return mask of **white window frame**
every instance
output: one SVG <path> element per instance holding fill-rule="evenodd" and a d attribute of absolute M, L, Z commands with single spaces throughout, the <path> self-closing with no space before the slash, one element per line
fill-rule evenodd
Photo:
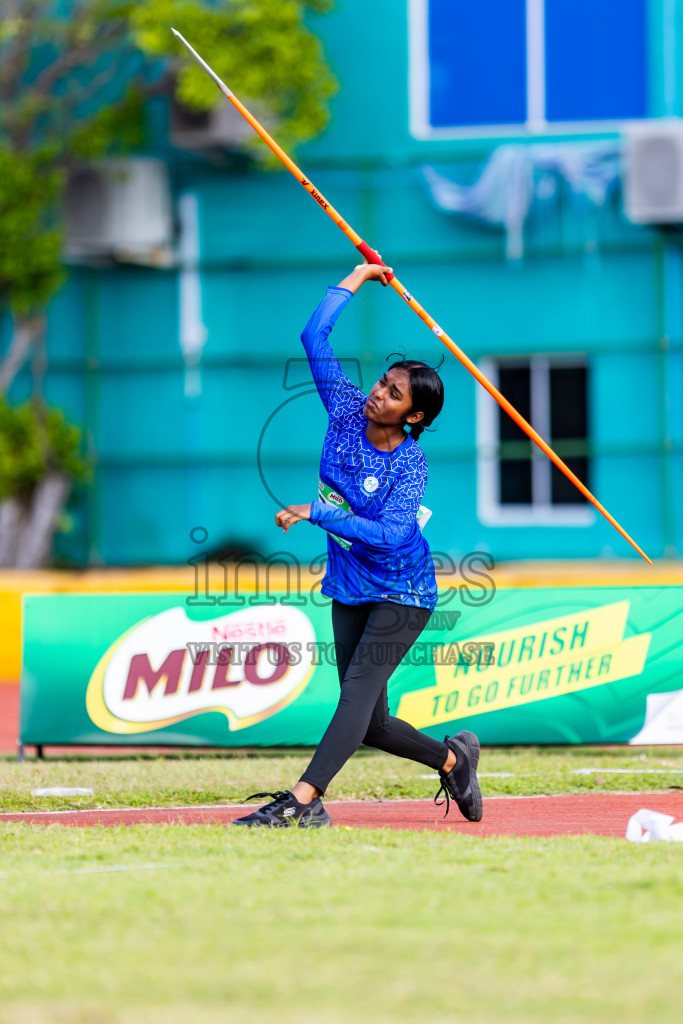
<path fill-rule="evenodd" d="M 428 31 L 428 0 L 408 0 L 409 116 L 409 131 L 413 137 L 422 140 L 446 140 L 491 137 L 520 137 L 526 135 L 600 134 L 619 131 L 624 123 L 642 120 L 637 118 L 598 121 L 546 122 L 545 69 L 545 0 L 526 0 L 527 81 L 526 85 L 527 121 L 514 124 L 472 126 L 432 127 L 429 118 L 430 88 L 429 38 Z M 675 21 L 671 0 L 664 0 L 665 39 L 669 50 L 675 51 Z M 672 75 L 670 67 L 674 59 L 665 54 L 665 104 L 672 107 L 675 100 L 668 94 L 676 87 L 671 85 Z"/>
<path fill-rule="evenodd" d="M 499 406 L 484 388 L 476 388 L 477 496 L 477 512 L 480 522 L 487 526 L 560 526 L 585 527 L 593 525 L 596 519 L 593 506 L 571 506 L 551 503 L 551 460 L 532 443 L 532 504 L 500 504 L 499 460 L 496 453 L 499 443 Z M 586 366 L 587 361 L 583 353 L 548 354 L 535 354 L 523 357 L 491 356 L 480 359 L 478 366 L 495 387 L 499 387 L 499 366 L 531 365 L 531 425 L 552 446 L 550 435 L 550 368 Z"/>

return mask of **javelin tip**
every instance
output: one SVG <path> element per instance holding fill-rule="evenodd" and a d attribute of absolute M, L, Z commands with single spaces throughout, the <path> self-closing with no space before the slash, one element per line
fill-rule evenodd
<path fill-rule="evenodd" d="M 211 78 L 223 93 L 228 97 L 232 96 L 232 92 L 206 62 L 200 56 L 181 34 L 175 28 L 171 27 L 171 31 L 176 38 Z"/>

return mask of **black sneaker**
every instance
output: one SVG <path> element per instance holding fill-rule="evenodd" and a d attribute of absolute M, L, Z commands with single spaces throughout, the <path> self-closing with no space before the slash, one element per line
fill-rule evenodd
<path fill-rule="evenodd" d="M 233 821 L 233 825 L 253 827 L 303 827 L 316 828 L 331 825 L 331 820 L 318 796 L 309 804 L 300 804 L 291 791 L 280 791 L 273 793 L 257 793 L 246 798 L 247 800 L 272 796 L 272 801 L 250 814 Z"/>
<path fill-rule="evenodd" d="M 445 741 L 449 748 L 456 753 L 456 765 L 447 773 L 440 770 L 441 787 L 434 798 L 434 802 L 438 807 L 445 802 L 437 799 L 444 792 L 447 807 L 445 817 L 450 809 L 450 796 L 455 800 L 459 809 L 465 818 L 470 821 L 481 821 L 483 814 L 483 803 L 476 772 L 480 754 L 480 745 L 476 735 L 468 731 L 462 731 L 453 737 L 445 736 Z"/>

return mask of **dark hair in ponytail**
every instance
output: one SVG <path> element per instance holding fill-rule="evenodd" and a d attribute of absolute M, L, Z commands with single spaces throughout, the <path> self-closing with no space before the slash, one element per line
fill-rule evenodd
<path fill-rule="evenodd" d="M 422 420 L 410 426 L 410 436 L 417 442 L 425 428 L 429 427 L 441 411 L 444 403 L 444 388 L 442 380 L 436 371 L 444 361 L 443 356 L 437 367 L 433 368 L 420 360 L 409 360 L 404 358 L 390 365 L 389 369 L 399 369 L 404 370 L 408 373 L 410 385 L 412 402 L 410 412 L 420 412 L 424 414 Z"/>

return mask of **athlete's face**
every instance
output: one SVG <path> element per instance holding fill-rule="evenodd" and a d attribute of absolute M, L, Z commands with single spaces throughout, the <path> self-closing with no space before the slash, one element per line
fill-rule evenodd
<path fill-rule="evenodd" d="M 405 423 L 412 424 L 423 418 L 423 414 L 419 412 L 409 414 L 412 404 L 409 375 L 405 369 L 391 368 L 373 386 L 368 396 L 368 401 L 364 407 L 363 412 L 366 418 L 386 427 L 393 426 Z"/>

